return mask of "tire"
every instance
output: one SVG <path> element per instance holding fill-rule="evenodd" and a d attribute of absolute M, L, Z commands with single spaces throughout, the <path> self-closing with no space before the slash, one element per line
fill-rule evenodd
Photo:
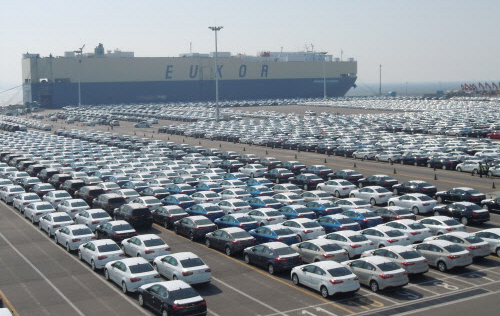
<path fill-rule="evenodd" d="M 393 192 L 394 195 L 399 195 L 399 193 L 398 189 L 394 189 Z"/>
<path fill-rule="evenodd" d="M 209 249 L 211 246 L 211 244 L 209 239 L 207 239 L 205 240 L 205 244 Z"/>
<path fill-rule="evenodd" d="M 125 282 L 122 282 L 121 289 L 122 287 L 122 292 L 125 294 L 127 294 L 128 290 Z"/>
<path fill-rule="evenodd" d="M 329 295 L 328 290 L 325 286 L 321 286 L 320 291 L 323 298 L 328 298 Z"/>
<path fill-rule="evenodd" d="M 358 185 L 359 188 L 363 188 L 363 183 L 360 182 Z"/>
<path fill-rule="evenodd" d="M 279 178 L 276 178 L 275 181 L 276 184 L 279 184 L 280 182 Z"/>
<path fill-rule="evenodd" d="M 142 308 L 144 305 L 144 300 L 142 294 L 139 294 L 138 299 L 139 304 Z"/>
<path fill-rule="evenodd" d="M 298 236 L 299 243 L 303 241 L 302 237 L 300 235 L 296 235 Z"/>
<path fill-rule="evenodd" d="M 109 281 L 110 280 L 109 273 L 107 269 L 104 270 L 105 279 Z"/>
<path fill-rule="evenodd" d="M 355 195 L 351 193 L 349 196 L 351 198 L 355 198 Z"/>
<path fill-rule="evenodd" d="M 457 169 L 458 172 L 462 172 L 462 170 L 460 167 L 458 168 Z"/>
<path fill-rule="evenodd" d="M 378 248 L 383 248 L 386 246 L 384 244 L 380 244 Z"/>
<path fill-rule="evenodd" d="M 269 274 L 273 275 L 275 274 L 274 265 L 272 264 L 268 264 L 268 270 Z"/>
<path fill-rule="evenodd" d="M 357 155 L 353 155 L 352 158 L 357 159 Z"/>
<path fill-rule="evenodd" d="M 432 166 L 429 162 L 427 165 L 428 168 L 432 168 Z"/>
<path fill-rule="evenodd" d="M 174 232 L 175 234 L 179 234 L 178 229 L 178 227 L 176 226 L 174 226 Z"/>
<path fill-rule="evenodd" d="M 94 261 L 92 259 L 91 261 L 91 269 L 94 271 L 98 270 L 97 269 L 97 268 Z"/>
<path fill-rule="evenodd" d="M 445 272 L 447 271 L 447 267 L 445 262 L 441 261 L 440 261 L 437 263 L 437 267 L 440 272 Z"/>
<path fill-rule="evenodd" d="M 379 162 L 379 158 L 377 157 L 374 159 L 378 162 Z"/>
<path fill-rule="evenodd" d="M 420 213 L 419 209 L 417 208 L 419 207 L 414 206 L 412 209 L 412 211 L 415 215 L 419 215 Z"/>
<path fill-rule="evenodd" d="M 334 194 L 336 198 L 340 198 L 340 196 L 341 196 L 339 191 L 335 191 Z"/>
<path fill-rule="evenodd" d="M 292 281 L 294 285 L 299 285 L 300 283 L 299 279 L 297 275 L 297 274 L 294 273 L 292 276 Z"/>
<path fill-rule="evenodd" d="M 485 204 L 484 206 L 483 204 L 483 209 L 488 210 L 489 210 L 489 206 Z"/>
<path fill-rule="evenodd" d="M 440 216 L 440 213 L 437 211 L 435 211 L 434 214 L 434 216 Z"/>
<path fill-rule="evenodd" d="M 376 204 L 377 204 L 375 199 L 373 198 L 370 199 L 370 203 L 372 206 L 376 206 Z"/>
<path fill-rule="evenodd" d="M 464 226 L 467 226 L 469 222 L 468 223 L 468 218 L 464 216 L 464 217 L 461 218 L 460 221 Z"/>
<path fill-rule="evenodd" d="M 33 217 L 32 215 L 31 221 L 34 226 L 35 224 L 34 215 Z"/>
<path fill-rule="evenodd" d="M 178 280 L 178 277 L 175 275 L 173 275 L 172 278 L 172 280 Z"/>
<path fill-rule="evenodd" d="M 165 220 L 163 225 L 165 229 L 168 229 L 169 227 L 168 221 Z"/>
<path fill-rule="evenodd" d="M 50 239 L 52 236 L 50 232 L 50 230 L 51 229 L 47 228 L 47 234 Z"/>
<path fill-rule="evenodd" d="M 71 251 L 69 244 L 70 243 L 66 243 L 66 251 L 69 252 Z"/>
<path fill-rule="evenodd" d="M 441 196 L 438 196 L 436 199 L 437 202 L 439 203 L 443 203 L 443 200 Z"/>
<path fill-rule="evenodd" d="M 487 173 L 489 177 L 492 177 L 493 175 L 494 174 L 490 171 L 487 172 L 489 173 Z"/>
<path fill-rule="evenodd" d="M 472 171 L 472 175 L 476 175 L 478 173 L 477 169 L 473 169 Z"/>
<path fill-rule="evenodd" d="M 249 256 L 246 254 L 244 256 L 244 260 L 246 264 L 250 264 L 251 263 L 250 260 Z"/>
<path fill-rule="evenodd" d="M 192 241 L 194 241 L 195 237 L 194 238 L 194 234 L 191 230 L 188 235 L 189 239 Z"/>
<path fill-rule="evenodd" d="M 378 292 L 379 290 L 379 286 L 377 282 L 373 280 L 370 283 L 370 289 L 374 292 Z"/>
<path fill-rule="evenodd" d="M 161 313 L 162 316 L 168 316 L 168 311 L 165 309 L 163 309 Z"/>
<path fill-rule="evenodd" d="M 389 206 L 395 206 L 394 202 L 390 201 L 392 202 L 389 202 Z"/>
<path fill-rule="evenodd" d="M 393 163 L 392 159 L 389 158 L 388 161 L 389 163 Z"/>
<path fill-rule="evenodd" d="M 228 246 L 226 246 L 225 249 L 225 253 L 227 256 L 231 256 L 232 254 L 231 248 Z"/>
<path fill-rule="evenodd" d="M 495 252 L 498 258 L 499 256 L 500 258 L 500 247 L 496 249 Z"/>
<path fill-rule="evenodd" d="M 414 166 L 418 166 L 418 163 L 416 162 L 414 162 Z M 403 164 L 403 161 L 401 161 L 401 164 Z"/>
<path fill-rule="evenodd" d="M 443 170 L 447 170 L 447 169 L 446 165 L 443 165 L 442 168 Z"/>
<path fill-rule="evenodd" d="M 57 236 L 55 234 L 54 236 L 54 241 L 56 244 L 57 246 L 58 242 L 59 244 Z"/>
<path fill-rule="evenodd" d="M 254 178 L 254 174 L 252 172 L 250 175 L 250 178 Z"/>
<path fill-rule="evenodd" d="M 82 260 L 82 254 L 80 250 L 78 252 L 78 258 L 81 262 Z"/>
<path fill-rule="evenodd" d="M 306 184 L 304 184 L 304 190 L 307 191 L 308 189 L 308 185 Z"/>

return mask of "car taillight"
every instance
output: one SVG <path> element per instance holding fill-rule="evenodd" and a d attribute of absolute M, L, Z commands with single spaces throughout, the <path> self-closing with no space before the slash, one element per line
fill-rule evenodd
<path fill-rule="evenodd" d="M 205 228 L 203 227 L 196 227 L 195 230 L 202 230 Z"/>
<path fill-rule="evenodd" d="M 165 251 L 171 251 L 171 248 L 165 248 Z"/>
<path fill-rule="evenodd" d="M 123 254 L 118 255 L 121 257 L 126 257 L 126 255 L 122 253 Z"/>
<path fill-rule="evenodd" d="M 476 246 L 470 245 L 468 248 L 472 250 L 476 250 L 481 248 L 481 246 Z"/>
<path fill-rule="evenodd" d="M 158 274 L 159 275 L 155 275 L 154 278 L 158 278 L 158 279 L 162 277 Z"/>
<path fill-rule="evenodd" d="M 31 203 L 29 202 L 24 202 L 23 205 L 27 205 Z"/>
<path fill-rule="evenodd" d="M 38 212 L 34 214 L 37 216 L 41 215 L 44 213 L 42 212 Z"/>
<path fill-rule="evenodd" d="M 206 213 L 205 216 L 211 216 L 215 214 L 212 213 Z"/>
<path fill-rule="evenodd" d="M 295 217 L 300 218 L 305 217 L 305 215 L 304 215 L 300 214 Z"/>
<path fill-rule="evenodd" d="M 372 220 L 364 219 L 363 218 L 363 222 L 368 223 L 372 222 Z"/>
<path fill-rule="evenodd" d="M 188 306 L 178 305 L 173 305 L 173 309 L 176 311 L 181 310 L 186 308 Z"/>
<path fill-rule="evenodd" d="M 280 262 L 284 262 L 288 261 L 288 258 L 279 258 L 279 257 L 275 259 L 276 261 Z"/>
<path fill-rule="evenodd" d="M 335 284 L 340 284 L 344 282 L 345 281 L 340 280 L 336 280 L 332 279 L 331 281 L 330 279 L 330 283 Z"/>
<path fill-rule="evenodd" d="M 245 224 L 239 224 L 238 227 L 247 227 L 247 225 Z"/>
<path fill-rule="evenodd" d="M 411 235 L 418 235 L 422 233 L 419 232 L 410 232 Z"/>
<path fill-rule="evenodd" d="M 384 279 L 388 279 L 394 277 L 394 275 L 386 274 L 380 274 L 380 277 Z"/>
<path fill-rule="evenodd" d="M 193 275 L 193 272 L 182 272 L 183 277 L 184 276 L 188 276 Z"/>
<path fill-rule="evenodd" d="M 358 244 L 357 244 L 351 244 L 350 247 L 353 248 L 358 248 L 362 246 Z"/>
<path fill-rule="evenodd" d="M 131 219 L 136 219 L 139 217 L 134 215 L 129 218 Z"/>
<path fill-rule="evenodd" d="M 54 200 L 54 202 L 61 202 L 61 200 Z"/>
<path fill-rule="evenodd" d="M 107 256 L 99 256 L 98 255 L 97 260 L 101 260 L 106 259 L 109 257 Z"/>
<path fill-rule="evenodd" d="M 455 228 L 446 228 L 447 231 L 451 231 L 456 230 Z"/>
<path fill-rule="evenodd" d="M 425 206 L 429 206 L 431 204 L 427 203 L 424 203 L 421 205 Z"/>
<path fill-rule="evenodd" d="M 78 238 L 74 238 L 73 240 L 72 238 L 72 242 L 77 242 L 82 240 Z"/>
<path fill-rule="evenodd" d="M 472 215 L 472 216 L 476 217 L 481 215 L 480 214 L 473 212 Z"/>
<path fill-rule="evenodd" d="M 401 216 L 398 215 L 396 218 L 399 219 L 401 219 Z"/>
<path fill-rule="evenodd" d="M 403 262 L 401 263 L 405 266 L 411 266 L 416 264 L 413 262 Z"/>
<path fill-rule="evenodd" d="M 242 241 L 238 241 L 234 240 L 233 239 L 232 244 L 239 245 L 244 243 Z"/>
<path fill-rule="evenodd" d="M 399 240 L 393 239 L 388 239 L 387 241 L 390 243 L 394 243 L 398 241 Z"/>
<path fill-rule="evenodd" d="M 202 301 L 198 304 L 203 306 L 206 305 L 206 301 Z"/>
<path fill-rule="evenodd" d="M 450 259 L 457 259 L 461 257 L 462 256 L 456 255 L 448 255 L 447 257 Z"/>
<path fill-rule="evenodd" d="M 123 236 L 120 234 L 115 234 L 114 233 L 113 238 L 119 238 Z"/>
<path fill-rule="evenodd" d="M 90 195 L 87 195 L 87 199 L 88 198 L 90 199 L 94 197 Z"/>
<path fill-rule="evenodd" d="M 277 238 L 276 241 L 283 241 L 286 239 L 282 238 Z"/>
<path fill-rule="evenodd" d="M 307 234 L 308 233 L 313 233 L 313 231 L 311 230 L 304 230 L 303 232 Z"/>
<path fill-rule="evenodd" d="M 133 282 L 137 282 L 143 280 L 140 278 L 130 278 L 130 281 Z"/>
<path fill-rule="evenodd" d="M 53 228 L 57 228 L 61 227 L 61 225 L 53 225 Z"/>
<path fill-rule="evenodd" d="M 277 219 L 274 218 L 267 218 L 266 221 L 273 221 Z"/>
<path fill-rule="evenodd" d="M 108 203 L 109 204 L 104 205 L 109 208 L 110 207 L 112 207 L 112 205 Z"/>
<path fill-rule="evenodd" d="M 98 221 L 92 221 L 91 224 L 97 224 L 100 222 Z"/>
<path fill-rule="evenodd" d="M 330 254 L 324 253 L 322 256 L 325 258 L 332 258 L 336 256 L 334 254 Z"/>
<path fill-rule="evenodd" d="M 147 250 L 146 249 L 145 254 L 150 254 L 156 252 L 153 250 Z"/>
<path fill-rule="evenodd" d="M 72 211 L 71 209 L 71 213 L 77 212 L 78 210 L 77 209 L 73 209 Z"/>

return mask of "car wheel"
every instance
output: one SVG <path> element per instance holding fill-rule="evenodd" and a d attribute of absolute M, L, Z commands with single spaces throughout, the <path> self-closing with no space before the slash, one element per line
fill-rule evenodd
<path fill-rule="evenodd" d="M 363 188 L 363 183 L 360 182 L 358 185 L 359 188 Z"/>
<path fill-rule="evenodd" d="M 389 206 L 395 206 L 394 202 L 389 202 Z"/>
<path fill-rule="evenodd" d="M 377 157 L 374 159 L 378 162 L 379 162 L 379 158 Z"/>
<path fill-rule="evenodd" d="M 231 248 L 228 246 L 226 246 L 225 249 L 225 253 L 227 256 L 231 256 L 232 255 Z"/>
<path fill-rule="evenodd" d="M 447 271 L 447 267 L 445 262 L 441 261 L 440 261 L 437 263 L 437 267 L 440 272 L 445 272 Z"/>
<path fill-rule="evenodd" d="M 292 276 L 292 281 L 294 285 L 299 285 L 300 283 L 299 279 L 297 275 L 297 274 L 294 273 Z"/>
<path fill-rule="evenodd" d="M 265 225 L 262 221 L 259 225 L 260 227 L 265 226 Z"/>
<path fill-rule="evenodd" d="M 418 207 L 414 206 L 412 209 L 412 211 L 415 215 L 419 215 L 420 213 Z"/>
<path fill-rule="evenodd" d="M 380 244 L 378 248 L 383 248 L 386 246 L 384 244 Z"/>
<path fill-rule="evenodd" d="M 300 236 L 302 235 L 297 235 L 298 237 L 299 243 L 303 241 L 302 237 Z"/>
<path fill-rule="evenodd" d="M 347 157 L 347 155 L 348 154 L 344 153 L 344 157 Z"/>
<path fill-rule="evenodd" d="M 269 264 L 268 266 L 268 270 L 269 274 L 273 275 L 275 273 L 274 266 L 273 264 Z"/>
<path fill-rule="evenodd" d="M 211 244 L 209 239 L 206 239 L 205 242 L 206 245 L 209 249 L 211 246 Z"/>
<path fill-rule="evenodd" d="M 189 236 L 188 236 L 191 241 L 193 241 L 195 237 L 194 238 L 194 234 L 191 230 L 189 233 Z"/>
<path fill-rule="evenodd" d="M 378 292 L 379 290 L 379 286 L 377 282 L 373 280 L 370 283 L 370 289 L 374 292 Z"/>
<path fill-rule="evenodd" d="M 370 204 L 373 206 L 377 205 L 376 204 L 376 200 L 373 198 L 370 199 Z"/>
<path fill-rule="evenodd" d="M 499 256 L 500 258 L 500 247 L 498 248 L 497 248 L 495 252 L 498 258 Z"/>
<path fill-rule="evenodd" d="M 491 177 L 493 176 L 493 173 L 490 171 L 488 171 L 488 176 Z"/>
<path fill-rule="evenodd" d="M 91 264 L 91 268 L 93 271 L 97 270 L 96 266 L 94 261 L 92 259 Z"/>
<path fill-rule="evenodd" d="M 398 189 L 394 189 L 393 192 L 394 195 L 399 195 L 399 193 Z"/>
<path fill-rule="evenodd" d="M 172 280 L 178 280 L 178 277 L 175 275 L 173 275 L 172 278 Z"/>
<path fill-rule="evenodd" d="M 139 294 L 138 299 L 139 304 L 142 308 L 144 305 L 144 300 L 142 294 Z"/>
<path fill-rule="evenodd" d="M 128 290 L 125 282 L 122 282 L 122 287 L 121 285 L 122 291 L 125 295 L 126 293 L 127 295 Z"/>
<path fill-rule="evenodd" d="M 250 259 L 247 253 L 246 255 L 245 253 L 244 260 L 246 264 L 250 264 Z"/>
<path fill-rule="evenodd" d="M 179 234 L 178 229 L 178 227 L 176 226 L 174 226 L 174 233 Z"/>
<path fill-rule="evenodd" d="M 78 252 L 78 259 L 81 260 L 82 260 L 82 254 L 80 250 Z"/>
<path fill-rule="evenodd" d="M 351 193 L 349 196 L 351 198 L 355 198 L 355 195 Z"/>
<path fill-rule="evenodd" d="M 436 199 L 437 202 L 439 203 L 443 203 L 443 200 L 441 196 L 438 196 Z"/>
<path fill-rule="evenodd" d="M 357 155 L 353 155 L 352 158 L 356 159 L 357 157 Z"/>
<path fill-rule="evenodd" d="M 109 281 L 110 280 L 109 273 L 107 269 L 106 268 L 104 272 L 105 278 L 105 279 Z"/>
<path fill-rule="evenodd" d="M 392 160 L 392 159 L 389 158 L 388 161 L 390 163 L 394 162 Z"/>
<path fill-rule="evenodd" d="M 33 215 L 31 219 L 32 224 L 36 225 L 35 224 L 35 222 L 34 217 Z"/>
<path fill-rule="evenodd" d="M 52 236 L 49 228 L 47 228 L 47 234 L 50 239 Z"/>
<path fill-rule="evenodd" d="M 464 226 L 467 226 L 468 224 L 468 218 L 466 217 L 462 217 L 460 221 Z"/>
<path fill-rule="evenodd" d="M 414 162 L 414 166 L 418 166 L 418 163 L 416 162 Z M 403 164 L 403 161 L 401 161 L 401 164 Z"/>
<path fill-rule="evenodd" d="M 321 286 L 321 287 L 320 291 L 323 298 L 328 298 L 329 295 L 328 290 L 325 286 Z"/>
<path fill-rule="evenodd" d="M 431 168 L 432 166 L 429 162 L 427 165 L 428 168 Z"/>
<path fill-rule="evenodd" d="M 164 316 L 168 316 L 168 311 L 165 309 L 163 309 L 161 315 Z"/>
<path fill-rule="evenodd" d="M 462 170 L 460 167 L 458 168 L 457 169 L 458 172 L 462 172 Z"/>
<path fill-rule="evenodd" d="M 437 211 L 435 211 L 434 214 L 434 216 L 440 216 L 440 213 Z"/>
<path fill-rule="evenodd" d="M 71 250 L 69 244 L 70 243 L 66 243 L 66 247 L 65 247 L 67 252 L 70 252 Z"/>
<path fill-rule="evenodd" d="M 442 168 L 444 170 L 448 169 L 447 168 L 446 165 L 443 165 Z"/>
<path fill-rule="evenodd" d="M 250 175 L 250 178 L 254 178 L 254 174 L 252 172 Z"/>
<path fill-rule="evenodd" d="M 489 206 L 485 204 L 484 206 L 483 204 L 483 209 L 488 210 L 489 210 Z"/>
<path fill-rule="evenodd" d="M 308 185 L 306 184 L 304 184 L 304 190 L 307 191 L 308 189 Z"/>
<path fill-rule="evenodd" d="M 164 228 L 167 229 L 169 228 L 169 225 L 167 220 L 165 220 L 163 224 Z"/>

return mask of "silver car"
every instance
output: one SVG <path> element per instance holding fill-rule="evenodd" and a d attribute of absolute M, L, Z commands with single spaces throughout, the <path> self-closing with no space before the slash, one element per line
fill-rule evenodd
<path fill-rule="evenodd" d="M 400 245 L 404 246 L 412 244 L 408 236 L 402 232 L 391 227 L 382 225 L 378 225 L 378 226 L 362 230 L 361 233 L 363 235 L 373 242 L 376 248 L 380 248 L 392 245 Z"/>
<path fill-rule="evenodd" d="M 313 239 L 313 240 L 301 242 L 302 243 L 290 245 L 291 247 L 301 255 L 303 261 L 309 263 L 328 260 L 339 262 L 347 261 L 349 259 L 348 252 L 332 240 L 326 239 Z"/>
<path fill-rule="evenodd" d="M 428 228 L 422 224 L 418 222 L 411 219 L 402 219 L 383 224 L 393 228 L 399 230 L 407 235 L 412 243 L 422 242 L 426 238 L 432 236 L 432 231 Z"/>
<path fill-rule="evenodd" d="M 408 272 L 392 261 L 387 258 L 379 256 L 372 256 L 344 262 L 343 264 L 350 268 L 359 278 L 360 283 L 370 287 L 373 292 L 377 292 L 384 289 L 392 287 L 399 287 L 404 286 L 409 283 Z"/>
<path fill-rule="evenodd" d="M 454 231 L 461 231 L 465 232 L 466 230 L 465 226 L 454 219 L 446 216 L 435 216 L 431 217 L 425 218 L 418 221 L 425 226 L 430 229 L 433 235 L 439 235 Z"/>
<path fill-rule="evenodd" d="M 417 252 L 410 247 L 406 246 L 401 246 L 398 245 L 394 246 L 389 246 L 382 249 L 377 249 L 364 252 L 361 257 L 377 256 L 381 256 L 389 259 L 397 264 L 402 268 L 406 270 L 409 274 L 416 275 L 420 275 L 428 271 L 429 267 L 426 259 Z"/>
<path fill-rule="evenodd" d="M 426 195 L 419 193 L 411 193 L 398 197 L 394 197 L 390 198 L 388 204 L 391 206 L 398 206 L 410 209 L 416 216 L 422 213 L 430 213 L 437 204 L 437 201 L 433 199 Z"/>
<path fill-rule="evenodd" d="M 491 253 L 495 253 L 499 258 L 500 256 L 500 228 L 494 228 L 490 229 L 486 229 L 472 234 L 482 239 L 488 243 L 490 248 Z"/>
<path fill-rule="evenodd" d="M 466 249 L 471 253 L 473 258 L 487 257 L 490 253 L 490 248 L 488 243 L 481 238 L 472 234 L 464 232 L 451 232 L 446 234 L 437 236 L 428 237 L 423 241 L 438 240 L 445 240 L 451 242 L 460 246 Z"/>
<path fill-rule="evenodd" d="M 472 254 L 463 248 L 455 244 L 445 240 L 430 240 L 414 246 L 412 247 L 428 260 L 428 264 L 432 266 L 437 267 L 439 271 L 444 272 L 456 267 L 465 267 L 472 264 Z"/>
<path fill-rule="evenodd" d="M 330 240 L 332 240 L 338 244 L 344 249 L 347 250 L 349 258 L 361 255 L 365 251 L 375 249 L 375 244 L 364 236 L 358 232 L 345 230 L 347 231 L 340 231 L 328 234 L 319 238 L 324 238 Z"/>

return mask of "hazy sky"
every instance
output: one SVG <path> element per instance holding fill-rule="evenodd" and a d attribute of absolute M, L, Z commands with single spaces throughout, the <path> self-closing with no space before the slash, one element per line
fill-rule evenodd
<path fill-rule="evenodd" d="M 343 49 L 345 57 L 354 57 L 358 62 L 358 77 L 363 83 L 378 82 L 378 65 L 383 64 L 383 81 L 390 82 L 500 80 L 499 36 L 500 30 L 500 0 L 416 0 L 412 1 L 398 0 L 343 1 L 325 0 L 292 0 L 216 1 L 162 0 L 135 1 L 87 0 L 83 1 L 55 0 L 1 0 L 0 24 L 2 32 L 0 43 L 0 86 L 6 87 L 21 84 L 21 54 L 26 52 L 58 55 L 86 44 L 85 51 L 90 52 L 100 42 L 108 49 L 120 48 L 125 51 L 134 51 L 137 56 L 175 56 L 188 50 L 191 41 L 195 52 L 207 52 L 215 50 L 213 33 L 207 27 L 216 23 L 225 27 L 219 34 L 219 50 L 237 53 L 255 54 L 263 50 L 278 51 L 282 48 L 286 51 L 304 50 L 305 45 L 313 44 L 316 50 L 329 52 L 338 57 Z"/>

